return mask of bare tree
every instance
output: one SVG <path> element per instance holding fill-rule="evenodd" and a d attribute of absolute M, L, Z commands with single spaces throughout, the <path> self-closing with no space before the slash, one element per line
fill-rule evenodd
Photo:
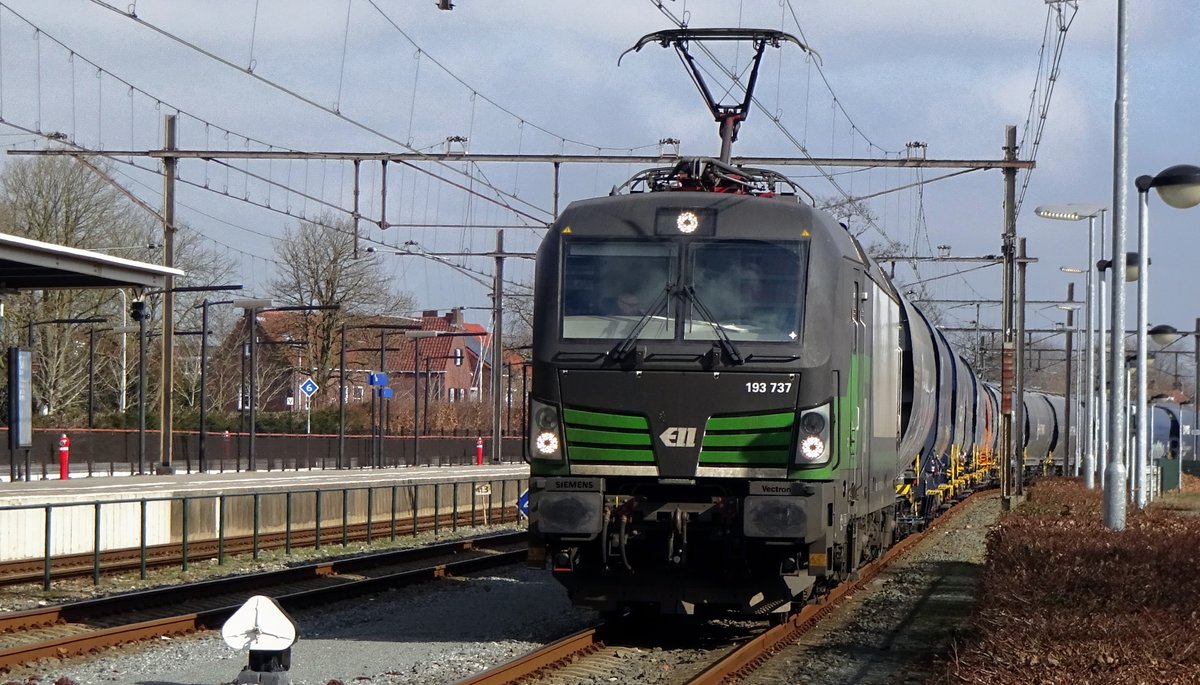
<path fill-rule="evenodd" d="M 202 317 L 201 304 L 203 300 L 228 299 L 232 293 L 199 291 L 195 292 L 178 292 L 175 296 L 175 330 L 187 333 L 176 341 L 176 354 L 174 374 L 174 394 L 177 402 L 182 401 L 187 407 L 197 406 L 199 402 L 201 329 Z M 212 287 L 228 284 L 233 278 L 232 264 L 203 242 L 203 236 L 185 225 L 180 226 L 175 238 L 175 266 L 185 272 L 185 276 L 175 282 L 175 287 Z M 234 318 L 229 308 L 210 309 L 209 336 L 210 345 L 232 329 Z"/>
<path fill-rule="evenodd" d="M 862 199 L 839 197 L 817 198 L 816 208 L 833 214 L 856 238 L 861 237 L 878 218 L 866 203 Z"/>
<path fill-rule="evenodd" d="M 0 177 L 0 230 L 54 244 L 108 252 L 118 256 L 154 263 L 162 259 L 160 218 L 133 203 L 114 185 L 106 163 L 94 162 L 87 166 L 65 157 L 42 157 L 9 161 Z M 129 293 L 110 288 L 36 292 L 10 301 L 9 320 L 27 327 L 5 331 L 6 342 L 14 342 L 19 334 L 28 335 L 27 324 L 60 319 L 103 317 L 109 323 L 96 325 L 94 356 L 89 353 L 88 330 L 80 326 L 54 324 L 36 325 L 32 339 L 35 349 L 34 393 L 44 412 L 58 414 L 79 410 L 88 389 L 87 368 L 94 363 L 94 388 L 98 407 L 115 407 L 123 389 L 129 398 L 129 379 L 136 368 L 136 337 L 107 335 L 108 331 L 128 325 Z M 175 265 L 186 272 L 176 285 L 211 285 L 227 277 L 231 267 L 203 243 L 202 236 L 181 225 L 175 241 Z M 190 302 L 200 297 L 177 297 L 176 328 L 191 326 Z M 156 344 L 147 352 L 153 366 L 159 364 Z M 156 404 L 154 388 L 146 388 L 147 404 Z M 151 325 L 151 332 L 161 332 L 161 315 Z M 159 297 L 149 297 L 152 312 L 158 309 Z M 194 383 L 185 374 L 184 396 Z M 149 368 L 146 378 L 154 380 L 160 374 Z"/>
<path fill-rule="evenodd" d="M 372 314 L 396 314 L 414 309 L 412 295 L 394 292 L 380 261 L 362 254 L 355 258 L 356 238 L 352 221 L 326 214 L 311 221 L 303 221 L 293 229 L 289 227 L 284 237 L 276 242 L 280 266 L 270 285 L 270 293 L 278 306 L 340 306 L 338 310 L 311 311 L 296 317 L 300 329 L 292 334 L 303 345 L 309 373 L 318 385 L 326 388 L 338 361 L 339 327 L 355 315 Z"/>
<path fill-rule="evenodd" d="M 152 225 L 150 218 L 94 172 L 69 159 L 60 157 L 42 157 L 9 161 L 0 177 L 0 221 L 5 232 L 56 244 L 87 249 L 138 244 L 145 245 Z M 5 330 L 5 342 L 12 344 L 33 325 L 32 343 L 34 350 L 34 396 L 44 412 L 58 414 L 77 406 L 87 389 L 86 375 L 89 358 L 85 331 L 74 325 L 39 324 L 50 320 L 99 317 L 107 315 L 116 296 L 113 290 L 56 290 L 36 292 L 11 300 L 7 320 L 25 328 Z"/>

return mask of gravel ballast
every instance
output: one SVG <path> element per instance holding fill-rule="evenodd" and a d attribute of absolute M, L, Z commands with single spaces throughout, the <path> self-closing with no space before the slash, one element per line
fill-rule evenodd
<path fill-rule="evenodd" d="M 325 685 L 331 682 L 366 685 L 442 685 L 470 676 L 596 622 L 595 612 L 571 606 L 562 587 L 544 570 L 513 566 L 487 574 L 445 579 L 293 614 L 301 636 L 293 648 L 290 675 L 295 685 Z M 973 603 L 974 576 L 984 557 L 986 531 L 999 515 L 999 497 L 988 495 L 965 509 L 823 621 L 821 626 L 752 675 L 746 682 L 777 683 L 921 683 L 930 673 L 933 659 L 969 614 Z M 247 654 L 229 649 L 215 631 L 110 650 L 85 658 L 49 661 L 0 677 L 0 683 L 53 682 L 65 677 L 81 685 L 119 683 L 163 685 L 213 685 L 233 682 L 246 662 Z M 612 669 L 607 676 L 637 675 L 645 683 L 673 682 L 696 658 L 687 647 L 662 645 L 632 659 L 627 648 L 620 659 L 630 667 Z"/>
<path fill-rule="evenodd" d="M 296 685 L 324 685 L 332 680 L 363 685 L 442 685 L 479 672 L 594 622 L 595 613 L 572 607 L 564 591 L 545 571 L 516 566 L 502 570 L 504 575 L 450 578 L 294 614 L 301 635 L 292 650 L 290 677 Z M 215 631 L 112 650 L 84 658 L 47 662 L 3 676 L 0 681 L 24 683 L 33 678 L 49 684 L 64 676 L 82 685 L 117 683 L 167 685 L 212 685 L 232 682 L 246 663 L 246 653 L 229 649 Z"/>

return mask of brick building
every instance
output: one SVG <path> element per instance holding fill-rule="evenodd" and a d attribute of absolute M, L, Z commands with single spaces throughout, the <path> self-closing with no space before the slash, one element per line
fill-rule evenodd
<path fill-rule="evenodd" d="M 340 361 L 344 341 L 346 401 L 348 406 L 371 403 L 376 390 L 369 382 L 371 375 L 382 371 L 392 392 L 390 413 L 411 417 L 414 400 L 422 404 L 450 403 L 476 401 L 490 397 L 490 337 L 481 325 L 464 322 L 462 308 L 442 314 L 427 310 L 418 318 L 378 317 L 356 317 L 346 322 L 345 341 L 341 339 L 341 327 L 334 328 L 332 344 L 324 347 L 331 352 L 328 375 L 320 379 L 319 367 L 305 357 L 318 347 L 305 337 L 313 331 L 309 312 L 259 311 L 256 324 L 257 410 L 263 412 L 304 411 L 308 406 L 301 387 L 310 376 L 320 387 L 311 400 L 312 409 L 336 406 L 342 377 Z M 213 381 L 224 386 L 215 392 L 215 404 L 228 411 L 240 410 L 249 393 L 247 320 L 244 316 L 212 357 Z"/>

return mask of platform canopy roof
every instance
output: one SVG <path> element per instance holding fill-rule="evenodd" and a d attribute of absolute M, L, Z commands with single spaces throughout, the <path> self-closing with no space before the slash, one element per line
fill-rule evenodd
<path fill-rule="evenodd" d="M 167 276 L 182 277 L 184 272 L 173 268 L 125 259 L 87 250 L 67 247 L 7 234 L 0 232 L 0 292 L 11 291 L 72 288 L 166 287 Z"/>

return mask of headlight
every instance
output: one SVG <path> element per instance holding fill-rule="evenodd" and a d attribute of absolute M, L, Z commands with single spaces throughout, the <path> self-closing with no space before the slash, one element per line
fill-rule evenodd
<path fill-rule="evenodd" d="M 530 417 L 528 453 L 532 459 L 559 461 L 563 459 L 562 449 L 561 430 L 558 410 L 555 406 L 530 398 Z"/>
<path fill-rule="evenodd" d="M 826 424 L 825 417 L 820 413 L 816 411 L 809 411 L 802 415 L 800 422 L 801 429 L 805 434 L 814 435 L 821 434 Z"/>
<path fill-rule="evenodd" d="M 795 456 L 795 464 L 803 466 L 810 466 L 828 462 L 832 455 L 829 446 L 830 435 L 829 416 L 830 406 L 826 404 L 817 407 L 801 410 L 798 422 L 798 432 L 797 436 L 798 444 Z"/>
<path fill-rule="evenodd" d="M 800 445 L 800 455 L 805 461 L 814 462 L 820 460 L 825 451 L 825 443 L 820 437 L 811 435 L 802 439 Z"/>
<path fill-rule="evenodd" d="M 544 432 L 537 435 L 535 439 L 535 449 L 537 454 L 542 456 L 553 455 L 557 453 L 559 448 L 558 436 L 552 432 Z"/>

